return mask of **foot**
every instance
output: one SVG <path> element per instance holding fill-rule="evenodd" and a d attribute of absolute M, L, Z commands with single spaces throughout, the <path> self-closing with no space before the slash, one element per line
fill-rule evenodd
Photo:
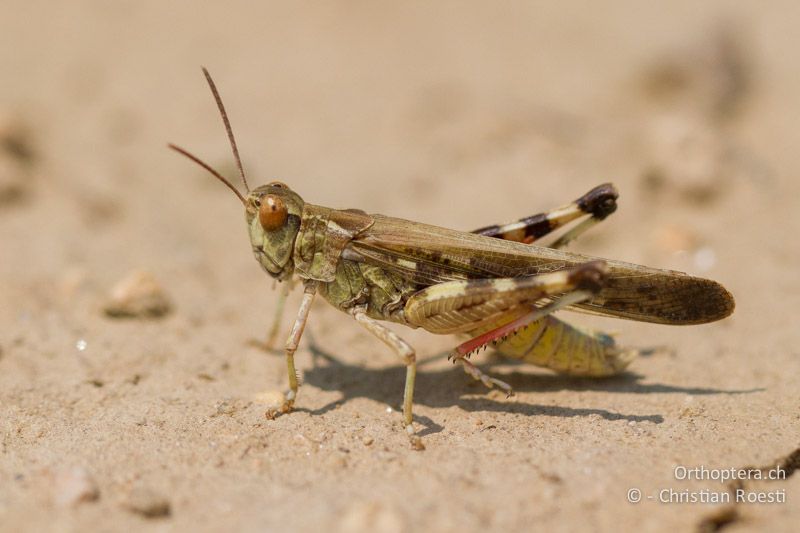
<path fill-rule="evenodd" d="M 475 379 L 480 381 L 488 388 L 492 388 L 497 387 L 505 391 L 508 398 L 514 395 L 513 389 L 509 384 L 486 374 L 469 361 L 462 357 L 455 357 L 453 362 L 457 361 L 461 363 L 464 369 L 464 371 Z"/>
<path fill-rule="evenodd" d="M 288 391 L 285 396 L 286 398 L 283 402 L 279 408 L 272 408 L 268 409 L 265 413 L 265 417 L 269 420 L 273 420 L 282 414 L 287 414 L 292 411 L 296 395 L 295 391 Z"/>
<path fill-rule="evenodd" d="M 410 443 L 413 450 L 420 451 L 425 450 L 425 447 L 420 436 L 416 435 L 414 430 L 412 424 L 408 424 L 405 426 L 405 430 L 409 438 Z"/>

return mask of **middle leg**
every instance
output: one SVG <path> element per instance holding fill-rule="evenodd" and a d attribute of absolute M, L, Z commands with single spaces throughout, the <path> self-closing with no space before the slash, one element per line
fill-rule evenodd
<path fill-rule="evenodd" d="M 406 367 L 406 376 L 403 401 L 403 412 L 405 429 L 415 447 L 422 446 L 419 437 L 415 435 L 412 423 L 413 417 L 413 400 L 416 372 L 416 357 L 414 349 L 394 332 L 376 320 L 368 316 L 362 307 L 356 307 L 350 311 L 356 321 L 391 348 L 403 361 Z"/>

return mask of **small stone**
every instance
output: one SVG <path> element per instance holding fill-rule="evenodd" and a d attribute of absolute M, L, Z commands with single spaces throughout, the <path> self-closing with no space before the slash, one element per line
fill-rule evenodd
<path fill-rule="evenodd" d="M 148 518 L 157 518 L 166 517 L 171 514 L 171 505 L 168 499 L 160 494 L 151 489 L 145 488 L 136 488 L 130 494 L 126 506 L 132 512 Z"/>
<path fill-rule="evenodd" d="M 362 443 L 366 446 L 370 446 L 372 443 L 373 445 L 374 439 L 370 436 L 364 436 L 362 439 Z"/>
<path fill-rule="evenodd" d="M 84 467 L 71 467 L 69 468 L 62 468 L 55 471 L 53 480 L 54 486 L 54 502 L 61 507 L 74 507 L 80 504 L 99 500 L 100 492 L 90 473 Z"/>
<path fill-rule="evenodd" d="M 31 146 L 27 128 L 17 120 L 0 111 L 0 206 L 17 203 L 27 198 L 31 192 L 32 174 L 31 169 L 35 156 Z"/>
<path fill-rule="evenodd" d="M 172 306 L 162 287 L 151 273 L 139 270 L 131 273 L 120 281 L 114 286 L 104 307 L 104 311 L 107 316 L 118 318 L 156 318 L 164 316 L 171 311 Z"/>

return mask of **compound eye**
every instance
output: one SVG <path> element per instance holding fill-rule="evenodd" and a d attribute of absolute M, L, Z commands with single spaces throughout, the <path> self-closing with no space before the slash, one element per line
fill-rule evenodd
<path fill-rule="evenodd" d="M 259 221 L 262 227 L 266 231 L 273 231 L 283 226 L 288 216 L 288 212 L 285 203 L 279 197 L 272 195 L 266 195 L 261 200 L 261 204 L 259 208 Z"/>

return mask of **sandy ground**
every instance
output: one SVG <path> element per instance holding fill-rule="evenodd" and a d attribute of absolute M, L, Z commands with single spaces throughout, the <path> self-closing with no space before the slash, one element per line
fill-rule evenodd
<path fill-rule="evenodd" d="M 800 475 L 792 475 L 790 454 L 800 446 L 800 334 L 796 322 L 800 294 L 797 199 L 800 191 L 800 77 L 797 3 L 671 2 L 669 9 L 644 8 L 640 3 L 505 3 L 502 8 L 459 3 L 407 4 L 353 2 L 212 6 L 186 2 L 73 2 L 70 8 L 47 2 L 13 1 L 0 18 L 0 430 L 0 530 L 348 531 L 613 530 L 669 531 L 724 527 L 731 531 L 793 531 L 800 519 Z M 232 176 L 234 168 L 221 124 L 198 67 L 209 66 L 227 103 L 250 179 L 259 184 L 279 177 L 312 203 L 384 213 L 466 230 L 523 216 L 569 201 L 598 183 L 613 181 L 621 191 L 619 212 L 572 246 L 574 250 L 712 277 L 727 285 L 738 301 L 734 316 L 717 324 L 678 328 L 571 316 L 577 323 L 601 325 L 629 345 L 663 347 L 619 377 L 600 381 L 573 379 L 481 355 L 475 362 L 517 388 L 512 400 L 478 386 L 441 356 L 458 339 L 399 329 L 421 354 L 415 413 L 426 451 L 412 451 L 399 428 L 403 369 L 385 347 L 343 315 L 318 301 L 297 358 L 304 380 L 296 413 L 267 421 L 262 394 L 285 388 L 285 361 L 248 342 L 265 336 L 277 294 L 252 258 L 240 206 L 227 189 L 164 147 L 167 141 L 183 143 Z M 707 499 L 730 488 L 717 480 L 681 480 L 680 468 L 724 469 L 770 465 L 783 459 L 787 480 L 744 484 L 753 494 L 783 494 L 786 503 L 727 505 L 658 502 L 663 490 Z M 135 270 L 155 275 L 173 306 L 169 315 L 148 319 L 110 318 L 102 312 L 113 286 Z M 629 503 L 629 490 L 640 489 L 642 502 Z"/>

